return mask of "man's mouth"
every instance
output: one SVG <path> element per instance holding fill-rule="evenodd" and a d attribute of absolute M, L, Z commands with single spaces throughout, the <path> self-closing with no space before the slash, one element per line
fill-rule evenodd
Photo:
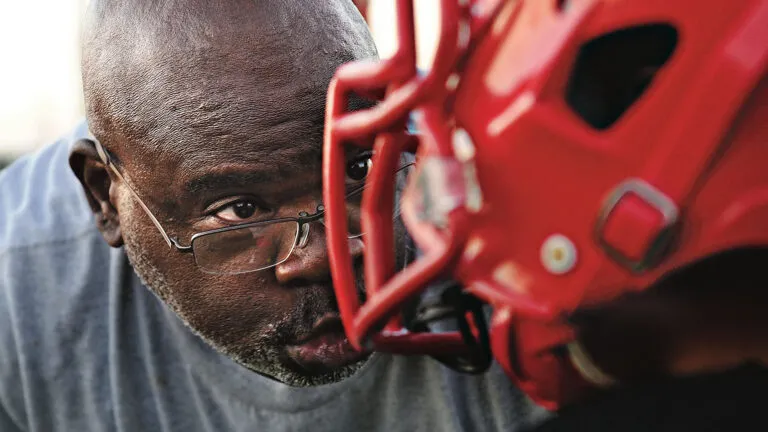
<path fill-rule="evenodd" d="M 314 374 L 326 373 L 361 360 L 370 353 L 356 351 L 352 346 L 345 335 L 341 319 L 337 313 L 325 315 L 315 323 L 309 333 L 299 338 L 295 344 L 286 346 L 287 354 L 295 363 L 307 372 Z"/>

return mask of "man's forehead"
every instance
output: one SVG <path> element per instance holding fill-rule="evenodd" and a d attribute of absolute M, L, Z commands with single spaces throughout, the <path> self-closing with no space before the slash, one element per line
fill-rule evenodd
<path fill-rule="evenodd" d="M 374 54 L 362 19 L 352 20 L 349 11 L 355 9 L 345 2 L 286 2 L 279 0 L 264 2 L 239 2 L 222 10 L 198 0 L 190 4 L 176 0 L 163 0 L 163 6 L 135 8 L 120 6 L 97 13 L 88 28 L 84 56 L 84 84 L 90 121 L 110 133 L 111 124 L 124 129 L 129 141 L 164 141 L 160 135 L 174 135 L 169 129 L 203 135 L 233 134 L 255 121 L 271 125 L 308 115 L 322 123 L 325 90 L 333 72 L 343 62 Z M 125 20 L 146 31 L 127 30 Z M 95 3 L 121 4 L 115 1 L 100 0 Z M 232 122 L 239 127 L 228 128 Z"/>
<path fill-rule="evenodd" d="M 200 82 L 199 87 L 192 89 L 178 88 L 179 84 L 164 80 L 168 84 L 159 88 L 150 88 L 156 84 L 141 86 L 133 100 L 143 102 L 133 107 L 133 115 L 113 122 L 123 131 L 122 152 L 133 153 L 136 157 L 162 158 L 175 162 L 188 169 L 210 162 L 227 163 L 245 159 L 261 161 L 284 157 L 310 159 L 321 150 L 325 87 L 304 83 L 300 76 L 290 83 L 263 82 L 249 85 L 242 76 L 222 76 L 220 83 Z"/>
<path fill-rule="evenodd" d="M 264 178 L 281 179 L 300 169 L 319 170 L 325 97 L 328 82 L 337 66 L 345 61 L 375 55 L 363 21 L 349 2 L 235 2 L 223 10 L 216 7 L 220 2 L 165 0 L 128 6 L 113 0 L 95 0 L 111 6 L 102 10 L 95 8 L 84 52 L 84 83 L 89 120 L 99 138 L 137 171 L 157 185 L 178 180 L 187 183 L 236 165 L 240 171 L 263 174 Z"/>
<path fill-rule="evenodd" d="M 322 155 L 322 143 L 319 134 L 312 133 L 305 137 L 297 136 L 296 132 L 291 132 L 282 137 L 277 134 L 269 134 L 270 140 L 249 139 L 242 142 L 212 143 L 203 143 L 192 146 L 186 151 L 177 152 L 175 157 L 179 162 L 179 169 L 187 173 L 200 175 L 209 172 L 213 169 L 223 170 L 227 169 L 240 170 L 244 168 L 277 177 L 287 176 L 294 167 L 303 167 L 320 166 Z M 291 135 L 295 135 L 295 139 L 289 139 Z"/>
<path fill-rule="evenodd" d="M 319 171 L 322 154 L 321 128 L 299 121 L 287 121 L 281 124 L 261 129 L 257 127 L 250 127 L 241 132 L 225 133 L 219 136 L 199 135 L 193 141 L 186 143 L 162 145 L 162 151 L 158 147 L 158 152 L 145 154 L 142 158 L 149 159 L 156 158 L 156 165 L 172 167 L 176 177 L 174 183 L 181 188 L 188 191 L 196 191 L 206 187 L 234 185 L 235 181 L 227 181 L 227 177 L 236 178 L 248 178 L 249 183 L 265 184 L 274 181 L 280 181 L 291 177 L 303 170 Z"/>

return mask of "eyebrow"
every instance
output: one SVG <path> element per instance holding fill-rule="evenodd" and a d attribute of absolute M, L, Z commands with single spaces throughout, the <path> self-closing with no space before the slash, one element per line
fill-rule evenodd
<path fill-rule="evenodd" d="M 184 187 L 185 191 L 189 194 L 199 194 L 227 189 L 251 187 L 269 182 L 273 182 L 281 177 L 277 171 L 273 170 L 267 171 L 231 172 L 227 173 L 211 173 L 203 175 L 186 183 Z"/>

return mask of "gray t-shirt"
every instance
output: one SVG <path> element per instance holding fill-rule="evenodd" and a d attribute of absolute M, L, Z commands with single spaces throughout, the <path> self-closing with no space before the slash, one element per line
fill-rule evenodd
<path fill-rule="evenodd" d="M 0 174 L 0 431 L 304 431 L 356 431 L 360 430 L 401 431 L 514 431 L 546 415 L 515 389 L 497 367 L 481 377 L 456 374 L 429 358 L 410 358 L 376 354 L 358 374 L 340 383 L 310 388 L 292 388 L 255 374 L 213 350 L 196 336 L 137 279 L 122 250 L 109 248 L 96 229 L 86 199 L 68 165 L 68 153 L 73 141 L 88 134 L 83 123 L 72 135 L 12 165 Z"/>

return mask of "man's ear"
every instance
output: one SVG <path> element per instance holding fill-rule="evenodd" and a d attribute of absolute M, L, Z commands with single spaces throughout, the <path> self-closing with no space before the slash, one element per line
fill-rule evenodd
<path fill-rule="evenodd" d="M 91 139 L 81 139 L 75 143 L 70 153 L 69 162 L 71 168 L 83 187 L 90 206 L 95 215 L 97 226 L 107 243 L 113 247 L 119 247 L 123 245 L 123 241 L 117 209 L 110 200 L 110 189 L 112 182 L 108 168 L 101 160 L 98 155 L 95 144 Z"/>

